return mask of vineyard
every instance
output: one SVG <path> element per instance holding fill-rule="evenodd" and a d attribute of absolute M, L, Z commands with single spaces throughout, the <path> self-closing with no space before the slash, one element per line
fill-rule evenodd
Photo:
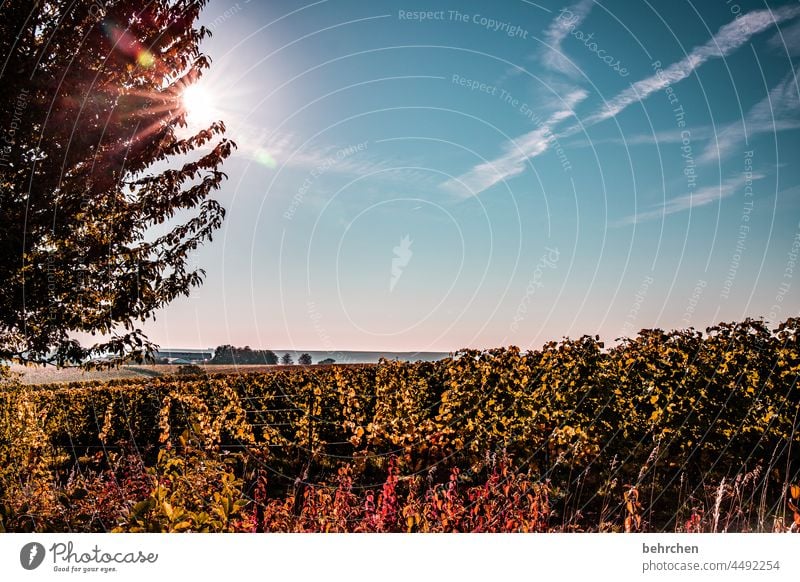
<path fill-rule="evenodd" d="M 789 319 L 773 330 L 760 320 L 748 320 L 697 331 L 646 330 L 610 349 L 593 336 L 551 343 L 526 353 L 512 347 L 485 351 L 463 350 L 435 363 L 382 362 L 376 366 L 305 368 L 267 373 L 203 375 L 31 387 L 8 382 L 0 387 L 0 527 L 5 531 L 398 531 L 407 532 L 466 531 L 797 531 L 800 527 L 799 409 L 800 319 Z"/>

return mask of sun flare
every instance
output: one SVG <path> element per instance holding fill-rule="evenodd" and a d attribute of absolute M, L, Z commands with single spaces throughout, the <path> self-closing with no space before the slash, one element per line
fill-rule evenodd
<path fill-rule="evenodd" d="M 187 122 L 192 125 L 206 125 L 216 119 L 216 109 L 212 97 L 208 91 L 201 86 L 193 85 L 186 88 L 182 93 L 182 101 L 186 114 Z"/>

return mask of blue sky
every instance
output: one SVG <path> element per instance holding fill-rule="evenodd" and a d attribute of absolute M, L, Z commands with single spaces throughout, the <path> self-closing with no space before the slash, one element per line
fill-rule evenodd
<path fill-rule="evenodd" d="M 203 46 L 214 62 L 200 84 L 240 148 L 225 168 L 230 178 L 218 196 L 229 212 L 221 233 L 192 259 L 207 271 L 206 284 L 189 298 L 174 303 L 145 328 L 162 345 L 190 347 L 227 343 L 276 348 L 446 351 L 513 344 L 528 348 L 565 336 L 599 334 L 608 341 L 644 328 L 702 328 L 715 322 L 762 316 L 774 322 L 799 314 L 800 268 L 792 260 L 800 245 L 799 104 L 795 68 L 800 52 L 800 5 L 796 2 L 527 2 L 417 2 L 328 0 L 313 3 L 212 0 L 202 19 L 214 34 Z"/>

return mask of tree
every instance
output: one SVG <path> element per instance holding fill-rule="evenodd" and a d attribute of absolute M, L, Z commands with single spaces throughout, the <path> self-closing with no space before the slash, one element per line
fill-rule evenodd
<path fill-rule="evenodd" d="M 211 62 L 198 48 L 210 31 L 193 26 L 207 0 L 105 0 L 101 2 L 42 2 L 3 2 L 0 6 L 0 158 L 0 360 L 62 364 L 83 362 L 92 357 L 111 355 L 111 364 L 130 357 L 140 358 L 155 347 L 138 327 L 159 309 L 202 283 L 205 271 L 188 267 L 188 256 L 220 226 L 226 211 L 211 195 L 227 176 L 219 169 L 236 144 L 222 137 L 226 128 L 221 120 L 196 133 L 189 132 L 180 99 L 183 89 L 196 81 Z M 94 344 L 83 348 L 74 334 L 100 335 Z"/>
<path fill-rule="evenodd" d="M 270 350 L 253 350 L 248 346 L 241 348 L 229 345 L 221 345 L 216 348 L 214 352 L 214 357 L 211 359 L 210 364 L 235 364 L 242 365 L 247 364 L 262 365 L 264 364 L 273 365 L 278 363 L 278 358 L 275 353 Z"/>
<path fill-rule="evenodd" d="M 302 365 L 310 365 L 312 364 L 312 360 L 311 356 L 307 353 L 303 353 L 298 359 L 298 363 Z"/>
<path fill-rule="evenodd" d="M 335 362 L 335 360 L 331 358 L 326 358 L 324 359 L 319 361 L 318 364 L 319 365 L 327 365 L 334 364 Z"/>
<path fill-rule="evenodd" d="M 281 363 L 284 365 L 291 365 L 294 363 L 292 357 L 289 353 L 285 353 L 281 358 Z"/>

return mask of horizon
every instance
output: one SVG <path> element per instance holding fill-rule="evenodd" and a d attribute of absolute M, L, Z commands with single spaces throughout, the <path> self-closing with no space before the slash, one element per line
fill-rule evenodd
<path fill-rule="evenodd" d="M 469 349 L 477 349 L 483 351 L 499 348 L 509 348 L 516 347 L 523 351 L 532 351 L 541 350 L 545 343 L 574 340 L 584 336 L 592 337 L 604 345 L 604 349 L 612 348 L 620 344 L 622 340 L 637 338 L 643 331 L 654 330 L 660 330 L 666 333 L 681 331 L 692 331 L 699 332 L 703 338 L 708 336 L 708 329 L 718 325 L 742 323 L 746 319 L 763 322 L 772 331 L 792 317 L 771 323 L 762 317 L 748 317 L 737 321 L 719 321 L 700 328 L 694 326 L 671 328 L 652 327 L 639 329 L 629 335 L 625 335 L 614 338 L 607 338 L 599 334 L 583 334 L 550 339 L 537 346 L 524 347 L 514 344 L 510 344 L 477 348 L 462 347 L 451 350 L 416 350 L 412 349 L 394 350 L 339 348 L 328 349 L 324 348 L 281 348 L 261 347 L 249 345 L 233 345 L 234 348 L 249 348 L 255 351 L 270 351 L 276 354 L 291 353 L 327 354 L 342 353 L 359 353 L 378 354 L 382 353 L 403 354 L 450 354 Z M 184 346 L 159 346 L 158 351 L 173 351 L 190 350 L 194 351 L 215 350 L 219 347 L 233 344 L 217 344 L 210 347 Z"/>

